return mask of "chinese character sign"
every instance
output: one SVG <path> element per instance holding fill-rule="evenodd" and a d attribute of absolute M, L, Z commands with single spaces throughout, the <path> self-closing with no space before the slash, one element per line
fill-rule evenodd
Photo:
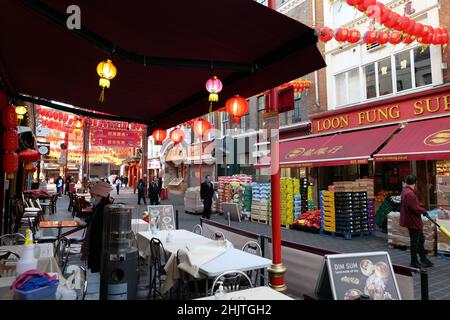
<path fill-rule="evenodd" d="M 136 148 L 140 147 L 141 143 L 141 134 L 138 132 L 118 130 L 106 129 L 92 129 L 91 142 L 93 146 L 123 147 L 132 147 Z"/>

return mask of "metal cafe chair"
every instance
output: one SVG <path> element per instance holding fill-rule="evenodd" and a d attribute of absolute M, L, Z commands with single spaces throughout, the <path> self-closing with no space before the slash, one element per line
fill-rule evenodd
<path fill-rule="evenodd" d="M 0 246 L 7 246 L 16 245 L 20 245 L 25 243 L 26 238 L 23 234 L 17 233 L 13 233 L 11 234 L 7 234 L 0 236 Z"/>
<path fill-rule="evenodd" d="M 157 293 L 161 297 L 163 296 L 160 291 L 164 280 L 165 272 L 164 268 L 165 264 L 164 249 L 162 242 L 156 238 L 152 238 L 150 241 L 150 271 L 149 298 L 150 298 L 153 290 L 153 299 L 155 299 Z"/>
<path fill-rule="evenodd" d="M 242 251 L 262 257 L 262 250 L 258 242 L 254 241 L 249 241 L 242 247 Z M 265 276 L 263 271 L 259 269 L 255 270 L 251 270 L 246 272 L 247 274 L 250 278 L 255 287 L 259 285 L 258 281 L 262 280 L 265 282 Z"/>
<path fill-rule="evenodd" d="M 252 284 L 251 280 L 246 273 L 239 270 L 231 270 L 222 273 L 216 277 L 211 288 L 211 295 L 214 295 L 216 287 L 219 281 L 222 281 L 224 290 L 226 292 L 232 292 L 241 290 L 241 288 L 245 289 L 249 288 L 253 288 L 253 284 Z"/>

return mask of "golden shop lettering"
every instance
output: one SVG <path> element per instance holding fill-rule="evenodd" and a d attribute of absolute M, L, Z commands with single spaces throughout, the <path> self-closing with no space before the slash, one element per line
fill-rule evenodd
<path fill-rule="evenodd" d="M 337 146 L 329 147 L 317 148 L 319 149 L 311 148 L 307 149 L 302 147 L 296 148 L 291 151 L 286 155 L 286 159 L 290 159 L 302 156 L 306 157 L 316 155 L 334 154 L 335 153 L 344 148 L 341 144 Z"/>
<path fill-rule="evenodd" d="M 410 119 L 419 118 L 441 114 L 450 114 L 450 94 L 442 95 L 433 96 L 417 100 L 410 100 L 396 104 L 347 113 L 342 115 L 331 117 L 313 120 L 313 133 L 323 132 L 347 129 L 386 123 L 399 122 Z"/>

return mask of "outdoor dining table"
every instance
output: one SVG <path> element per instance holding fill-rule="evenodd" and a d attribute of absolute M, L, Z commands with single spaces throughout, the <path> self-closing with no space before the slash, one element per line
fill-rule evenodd
<path fill-rule="evenodd" d="M 167 292 L 175 283 L 179 276 L 179 268 L 196 278 L 213 278 L 224 272 L 232 270 L 247 271 L 269 267 L 271 264 L 271 260 L 240 250 L 233 248 L 231 242 L 220 240 L 213 240 L 186 230 L 170 230 L 171 236 L 170 242 L 167 242 L 168 230 L 159 230 L 154 235 L 151 231 L 139 232 L 137 236 L 138 248 L 142 257 L 149 257 L 150 253 L 150 239 L 155 238 L 161 240 L 168 257 L 165 267 L 166 275 L 166 279 L 161 290 L 162 293 Z M 185 251 L 189 257 L 190 263 L 182 262 L 177 266 L 176 255 L 180 249 Z M 208 281 L 204 282 L 208 285 Z"/>
<path fill-rule="evenodd" d="M 139 233 L 140 232 L 144 232 L 149 230 L 149 223 L 147 222 L 142 219 L 132 219 L 131 222 L 132 229 L 135 234 Z"/>
<path fill-rule="evenodd" d="M 55 249 L 59 247 L 59 241 L 60 243 L 62 230 L 64 228 L 86 227 L 78 224 L 76 221 L 72 220 L 67 220 L 65 221 L 41 221 L 39 224 L 39 228 L 57 228 L 58 230 L 57 241 L 57 245 Z"/>
<path fill-rule="evenodd" d="M 296 300 L 292 298 L 269 287 L 265 286 L 258 287 L 242 290 L 225 293 L 224 300 Z M 196 300 L 215 300 L 215 296 L 211 294 L 211 296 L 195 299 Z"/>

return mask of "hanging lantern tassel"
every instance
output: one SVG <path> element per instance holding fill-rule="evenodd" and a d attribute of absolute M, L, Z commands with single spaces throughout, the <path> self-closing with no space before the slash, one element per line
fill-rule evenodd
<path fill-rule="evenodd" d="M 206 88 L 209 93 L 209 97 L 210 105 L 209 112 L 212 112 L 212 103 L 214 102 L 218 102 L 219 98 L 218 93 L 220 93 L 223 87 L 223 85 L 221 81 L 216 77 L 218 76 L 214 76 L 207 80 L 207 81 L 205 85 Z"/>
<path fill-rule="evenodd" d="M 111 80 L 116 76 L 117 72 L 117 70 L 112 61 L 108 59 L 108 60 L 100 62 L 97 67 L 97 72 L 100 78 L 99 82 L 99 86 L 103 88 L 102 89 L 99 99 L 99 101 L 103 103 L 104 101 L 105 88 L 109 88 L 110 86 L 110 80 Z"/>

